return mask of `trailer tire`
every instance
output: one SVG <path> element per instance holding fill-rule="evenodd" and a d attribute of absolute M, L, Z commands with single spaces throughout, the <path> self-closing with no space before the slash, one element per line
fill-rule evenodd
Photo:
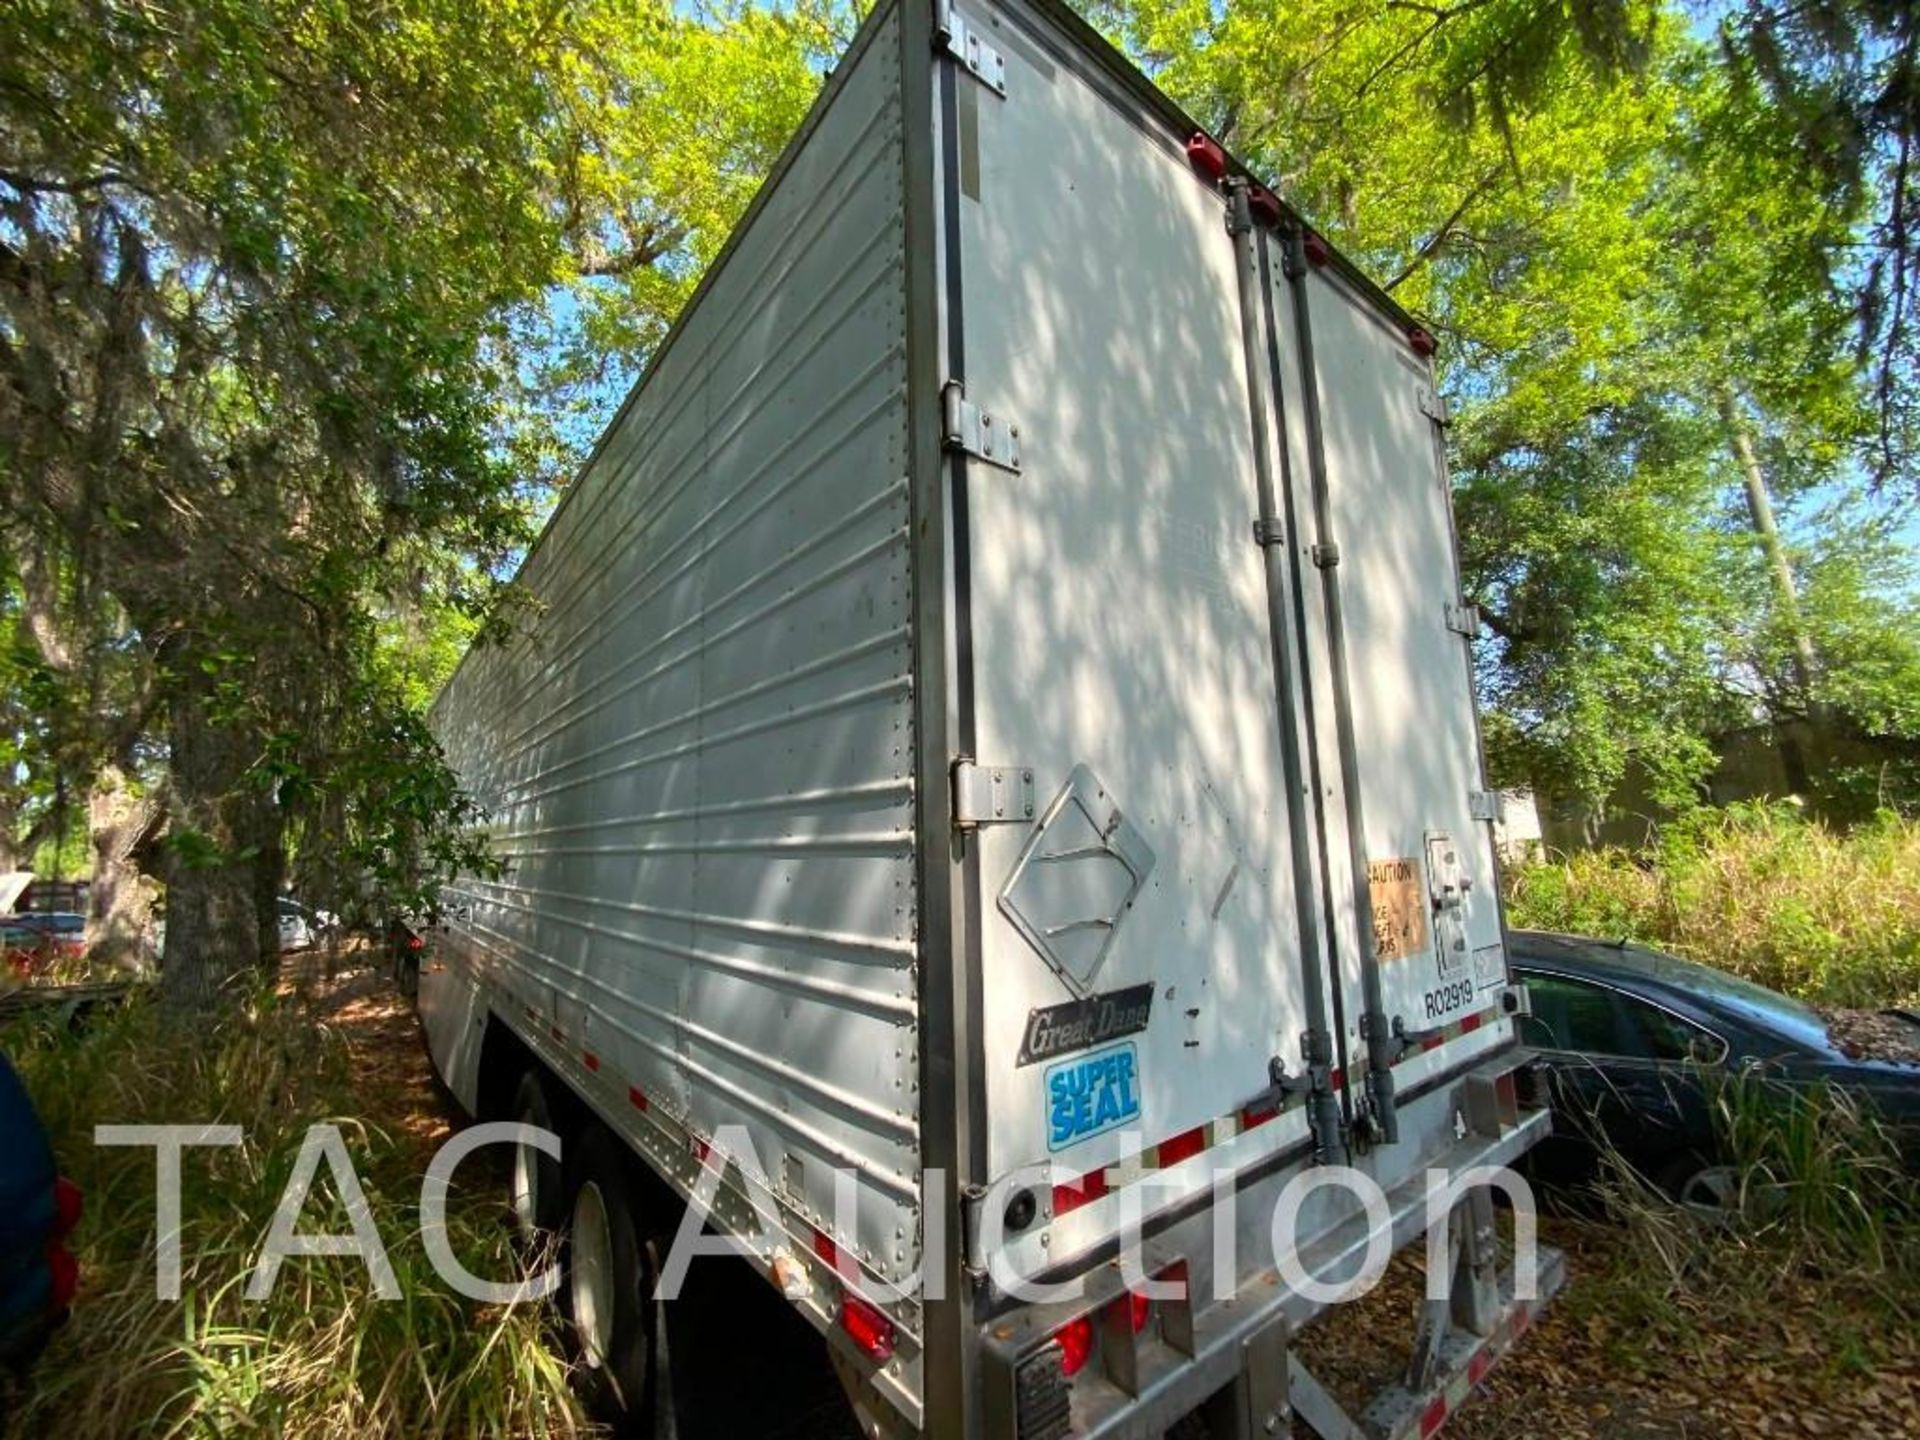
<path fill-rule="evenodd" d="M 509 1197 L 513 1212 L 516 1234 L 523 1247 L 532 1250 L 558 1231 L 565 1216 L 566 1195 L 563 1163 L 529 1145 L 515 1144 L 511 1164 Z M 514 1122 L 559 1134 L 545 1081 L 538 1070 L 528 1069 L 520 1077 L 509 1112 Z"/>
<path fill-rule="evenodd" d="M 580 1394 L 592 1412 L 614 1425 L 618 1434 L 633 1440 L 653 1433 L 653 1276 L 642 1241 L 628 1159 L 618 1142 L 601 1126 L 592 1123 L 574 1140 L 568 1166 L 564 1297 Z"/>
<path fill-rule="evenodd" d="M 1690 1152 L 1677 1158 L 1664 1167 L 1657 1184 L 1683 1210 L 1701 1220 L 1722 1225 L 1732 1224 L 1739 1218 L 1741 1204 L 1741 1180 L 1737 1167 Z"/>

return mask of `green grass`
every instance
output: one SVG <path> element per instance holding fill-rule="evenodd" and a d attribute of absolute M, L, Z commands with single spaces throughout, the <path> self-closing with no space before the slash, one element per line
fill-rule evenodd
<path fill-rule="evenodd" d="M 420 1142 L 355 1118 L 384 1108 L 355 1069 L 343 1037 L 303 1000 L 263 994 L 221 1015 L 187 1024 L 146 1001 L 97 1018 L 83 1034 L 55 1033 L 22 1021 L 0 1038 L 44 1114 L 64 1168 L 83 1186 L 88 1211 L 74 1243 L 85 1273 L 76 1312 L 22 1388 L 0 1402 L 0 1438 L 45 1436 L 272 1437 L 570 1436 L 582 1433 L 564 1367 L 545 1343 L 539 1306 L 485 1307 L 458 1296 L 433 1272 L 418 1234 L 416 1207 L 427 1156 Z M 365 1266 L 351 1258 L 288 1258 L 270 1299 L 252 1303 L 241 1295 L 308 1124 L 325 1119 L 341 1126 L 402 1289 L 402 1300 L 378 1301 Z M 184 1166 L 183 1287 L 178 1303 L 155 1297 L 154 1151 L 95 1146 L 92 1129 L 100 1124 L 237 1124 L 247 1139 L 241 1148 L 189 1150 Z M 475 1156 L 468 1194 L 457 1189 L 447 1219 L 454 1250 L 476 1274 L 505 1279 L 518 1265 L 484 1159 Z M 323 1170 L 298 1230 L 346 1232 Z"/>
<path fill-rule="evenodd" d="M 1566 1359 L 1586 1384 L 1700 1416 L 1705 1429 L 1752 1422 L 1741 1406 L 1832 1421 L 1825 1433 L 1886 1433 L 1886 1416 L 1903 1412 L 1904 1380 L 1920 1363 L 1920 1184 L 1875 1118 L 1843 1091 L 1790 1092 L 1750 1074 L 1718 1078 L 1712 1092 L 1716 1130 L 1740 1177 L 1738 1214 L 1719 1223 L 1676 1208 L 1621 1163 L 1609 1166 L 1607 1223 L 1583 1228 L 1575 1283 L 1562 1301 Z M 1508 919 L 1515 926 L 1629 938 L 1729 970 L 1817 1004 L 1867 1008 L 1920 1005 L 1920 822 L 1888 816 L 1844 832 L 1807 820 L 1791 805 L 1705 810 L 1668 825 L 1648 849 L 1581 852 L 1513 868 L 1507 874 Z"/>
<path fill-rule="evenodd" d="M 1509 922 L 1518 926 L 1633 939 L 1726 969 L 1814 1003 L 1859 1007 L 1920 1006 L 1920 822 L 1890 816 L 1843 833 L 1805 819 L 1790 805 L 1710 809 L 1669 825 L 1649 851 L 1595 850 L 1512 868 L 1507 875 Z"/>
<path fill-rule="evenodd" d="M 1785 1274 L 1843 1276 L 1884 1293 L 1889 1302 L 1907 1306 L 1920 1298 L 1920 1178 L 1903 1159 L 1895 1138 L 1858 1094 L 1842 1088 L 1789 1086 L 1752 1070 L 1706 1074 L 1713 1123 L 1721 1153 L 1741 1177 L 1734 1214 L 1722 1221 L 1707 1221 L 1667 1204 L 1630 1168 L 1611 1156 L 1605 1188 L 1611 1209 L 1636 1232 L 1636 1249 L 1676 1284 L 1685 1278 L 1692 1262 L 1726 1248 L 1760 1264 L 1744 1265 L 1763 1281 L 1769 1265 Z"/>
<path fill-rule="evenodd" d="M 1615 1156 L 1602 1187 L 1611 1221 L 1607 1243 L 1566 1301 L 1590 1329 L 1603 1335 L 1611 1359 L 1624 1373 L 1647 1376 L 1715 1354 L 1723 1360 L 1741 1347 L 1792 1355 L 1807 1370 L 1795 1383 L 1814 1392 L 1839 1394 L 1848 1381 L 1894 1368 L 1903 1373 L 1920 1358 L 1920 1182 L 1881 1123 L 1847 1092 L 1829 1089 L 1792 1090 L 1752 1074 L 1720 1076 L 1713 1084 L 1714 1127 L 1741 1177 L 1737 1206 L 1728 1217 L 1707 1217 L 1675 1207 Z"/>

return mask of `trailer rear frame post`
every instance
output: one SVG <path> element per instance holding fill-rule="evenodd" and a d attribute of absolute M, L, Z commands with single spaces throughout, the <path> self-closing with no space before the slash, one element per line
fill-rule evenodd
<path fill-rule="evenodd" d="M 1261 382 L 1266 356 L 1256 230 L 1250 199 L 1251 183 L 1242 175 L 1224 181 L 1227 203 L 1226 228 L 1235 252 L 1241 349 L 1253 435 L 1252 455 L 1257 511 L 1252 532 L 1261 551 L 1276 697 L 1275 707 L 1287 799 L 1292 879 L 1300 937 L 1300 973 L 1308 1027 L 1301 1040 L 1302 1078 L 1318 1164 L 1332 1163 L 1345 1144 L 1343 1117 L 1331 1081 L 1335 1046 L 1330 1022 L 1328 972 L 1319 923 L 1321 904 L 1314 868 L 1313 795 L 1306 782 L 1299 727 L 1305 709 L 1293 647 L 1294 625 L 1288 602 L 1287 551 L 1273 471 L 1274 443 L 1270 432 L 1267 387 Z M 1282 1070 L 1274 1073 L 1274 1088 L 1289 1089 Z"/>
<path fill-rule="evenodd" d="M 1390 1020 L 1385 1011 L 1368 879 L 1367 835 L 1360 779 L 1360 760 L 1353 718 L 1345 615 L 1338 569 L 1340 550 L 1333 528 L 1325 437 L 1311 315 L 1310 278 L 1303 227 L 1296 219 L 1285 227 L 1283 272 L 1289 283 L 1300 371 L 1314 526 L 1312 554 L 1321 578 L 1332 682 L 1335 728 L 1348 840 L 1348 856 L 1355 892 L 1354 908 L 1365 1009 L 1358 1023 L 1367 1053 L 1365 1085 L 1376 1142 L 1390 1146 L 1400 1141 Z"/>

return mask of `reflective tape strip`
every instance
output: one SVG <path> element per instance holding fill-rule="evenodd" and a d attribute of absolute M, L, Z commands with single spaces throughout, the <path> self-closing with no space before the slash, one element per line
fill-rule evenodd
<path fill-rule="evenodd" d="M 1142 1173 L 1168 1169 L 1279 1117 L 1280 1108 L 1246 1107 L 1152 1143 L 1097 1170 L 1054 1183 L 1053 1189 L 1053 1215 L 1056 1219 L 1100 1198 Z"/>

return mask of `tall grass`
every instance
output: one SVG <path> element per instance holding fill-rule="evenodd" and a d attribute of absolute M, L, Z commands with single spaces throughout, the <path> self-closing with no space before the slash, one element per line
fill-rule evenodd
<path fill-rule="evenodd" d="M 1649 851 L 1595 850 L 1512 868 L 1508 874 L 1509 920 L 1517 926 L 1630 938 L 1718 966 L 1816 1003 L 1863 1007 L 1920 1004 L 1920 822 L 1889 816 L 1842 834 L 1803 817 L 1791 805 L 1773 804 L 1705 810 L 1667 825 Z"/>
<path fill-rule="evenodd" d="M 3 1440 L 42 1436 L 273 1437 L 572 1436 L 581 1433 L 564 1366 L 544 1343 L 538 1307 L 482 1307 L 453 1293 L 430 1267 L 416 1224 L 419 1188 L 427 1157 L 418 1142 L 351 1118 L 375 1109 L 342 1037 L 299 998 L 263 994 L 191 1031 L 164 1010 L 139 1000 L 77 1035 L 20 1022 L 0 1037 L 41 1109 L 63 1166 L 83 1187 L 88 1211 L 75 1243 L 83 1268 L 82 1291 L 71 1321 L 0 1413 Z M 399 1301 L 376 1300 L 366 1267 L 353 1258 L 289 1258 L 269 1299 L 250 1303 L 242 1293 L 308 1125 L 318 1120 L 341 1125 L 403 1292 Z M 95 1146 L 92 1129 L 100 1124 L 238 1124 L 246 1139 L 240 1148 L 189 1150 L 184 1166 L 181 1300 L 156 1298 L 153 1151 Z M 454 1250 L 477 1275 L 506 1279 L 518 1266 L 495 1197 L 456 1191 L 447 1219 Z M 322 1170 L 298 1229 L 305 1234 L 349 1229 Z M 469 1163 L 478 1182 L 487 1170 L 478 1156 Z"/>
<path fill-rule="evenodd" d="M 1790 1085 L 1753 1070 L 1705 1074 L 1718 1151 L 1739 1181 L 1729 1213 L 1705 1218 L 1664 1203 L 1631 1168 L 1609 1156 L 1607 1190 L 1615 1211 L 1637 1229 L 1650 1256 L 1663 1257 L 1674 1280 L 1684 1277 L 1687 1255 L 1728 1244 L 1748 1255 L 1768 1255 L 1792 1273 L 1832 1273 L 1886 1285 L 1920 1301 L 1920 1180 L 1894 1134 L 1860 1095 L 1844 1087 Z"/>
<path fill-rule="evenodd" d="M 1800 1090 L 1748 1073 L 1715 1078 L 1712 1087 L 1713 1119 L 1723 1154 L 1739 1177 L 1737 1197 L 1727 1214 L 1703 1214 L 1674 1206 L 1615 1156 L 1603 1186 L 1611 1218 L 1625 1230 L 1569 1300 L 1585 1317 L 1605 1316 L 1628 1362 L 1684 1363 L 1687 1352 L 1780 1346 L 1836 1384 L 1894 1367 L 1907 1374 L 1920 1353 L 1920 1179 L 1886 1127 L 1848 1091 L 1823 1087 Z"/>

